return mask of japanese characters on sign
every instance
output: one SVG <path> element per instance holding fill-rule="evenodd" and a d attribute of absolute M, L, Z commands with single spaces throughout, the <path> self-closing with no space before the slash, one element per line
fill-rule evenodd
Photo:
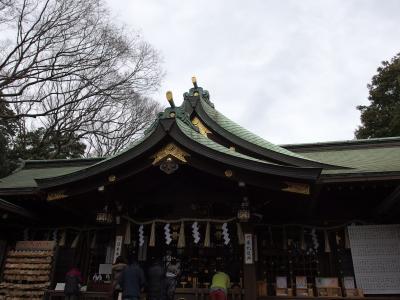
<path fill-rule="evenodd" d="M 121 255 L 122 248 L 123 236 L 121 235 L 117 235 L 116 238 L 114 252 L 114 260 L 113 260 L 115 263 L 116 258 Z"/>
<path fill-rule="evenodd" d="M 245 237 L 244 252 L 245 260 L 245 264 L 253 264 L 253 241 L 252 234 L 247 234 L 247 233 L 243 236 Z"/>

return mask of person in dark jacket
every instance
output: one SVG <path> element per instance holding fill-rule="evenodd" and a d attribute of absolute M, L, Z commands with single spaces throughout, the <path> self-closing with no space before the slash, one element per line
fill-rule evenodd
<path fill-rule="evenodd" d="M 162 263 L 160 259 L 154 259 L 153 262 L 148 269 L 147 275 L 147 288 L 148 300 L 166 300 L 165 281 L 165 270 Z"/>
<path fill-rule="evenodd" d="M 126 261 L 122 256 L 118 256 L 115 262 L 112 266 L 112 287 L 113 299 L 117 300 L 122 290 L 119 284 L 119 279 L 122 273 L 122 272 L 127 265 Z"/>
<path fill-rule="evenodd" d="M 82 282 L 82 277 L 81 273 L 77 267 L 73 266 L 66 274 L 64 291 L 65 297 L 66 300 L 78 300 L 79 295 L 80 291 L 80 285 Z"/>
<path fill-rule="evenodd" d="M 169 300 L 173 300 L 175 297 L 175 291 L 181 271 L 181 263 L 175 258 L 171 258 L 169 262 L 167 259 L 166 264 L 166 298 Z"/>
<path fill-rule="evenodd" d="M 121 274 L 118 281 L 120 286 L 122 289 L 122 300 L 139 300 L 141 291 L 145 284 L 146 283 L 144 273 L 141 267 L 137 264 L 132 256 L 128 258 L 128 265 L 124 269 Z"/>

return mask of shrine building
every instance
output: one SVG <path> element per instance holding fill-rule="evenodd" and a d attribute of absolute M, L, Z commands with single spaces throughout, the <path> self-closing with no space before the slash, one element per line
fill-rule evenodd
<path fill-rule="evenodd" d="M 22 161 L 20 167 L 7 177 L 0 179 L 0 299 L 63 299 L 63 286 L 65 275 L 71 265 L 78 265 L 84 280 L 83 299 L 109 299 L 111 266 L 118 256 L 134 256 L 144 271 L 153 260 L 174 257 L 182 263 L 175 299 L 207 299 L 211 278 L 217 268 L 223 268 L 230 276 L 232 284 L 228 299 L 249 300 L 258 299 L 341 298 L 400 299 L 400 137 L 302 144 L 274 145 L 240 126 L 218 111 L 218 99 L 214 99 L 192 79 L 193 87 L 183 95 L 183 102 L 177 107 L 171 93 L 167 93 L 169 105 L 139 139 L 124 150 L 111 157 Z"/>

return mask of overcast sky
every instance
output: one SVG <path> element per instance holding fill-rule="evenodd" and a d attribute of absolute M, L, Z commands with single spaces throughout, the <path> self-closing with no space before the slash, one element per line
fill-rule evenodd
<path fill-rule="evenodd" d="M 191 76 L 196 75 L 200 86 L 208 90 L 217 109 L 229 118 L 266 139 L 277 144 L 353 139 L 355 129 L 359 124 L 359 114 L 355 107 L 360 104 L 367 104 L 368 91 L 366 86 L 382 60 L 388 60 L 400 51 L 400 0 L 355 1 L 345 0 L 328 1 L 286 0 L 235 1 L 149 0 L 108 0 L 114 16 L 132 28 L 140 30 L 144 38 L 160 51 L 163 57 L 166 76 L 160 91 L 152 96 L 166 105 L 165 90 L 173 90 L 175 102 L 180 104 L 183 93 L 191 87 Z"/>

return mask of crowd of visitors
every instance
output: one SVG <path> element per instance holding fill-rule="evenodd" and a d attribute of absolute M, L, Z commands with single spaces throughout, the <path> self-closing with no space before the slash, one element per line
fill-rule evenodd
<path fill-rule="evenodd" d="M 118 257 L 112 267 L 112 292 L 111 297 L 115 300 L 139 300 L 142 292 L 146 290 L 147 296 L 146 300 L 173 300 L 175 295 L 175 291 L 181 271 L 181 264 L 179 260 L 168 254 L 162 259 L 153 258 L 151 263 L 147 269 L 146 275 L 141 267 L 135 260 L 133 256 L 130 256 L 127 262 L 122 256 Z M 230 286 L 230 278 L 220 267 L 213 276 L 210 291 L 210 300 L 227 300 L 227 291 Z M 80 286 L 82 279 L 80 271 L 76 267 L 72 267 L 66 275 L 65 296 L 68 300 L 73 300 L 78 299 Z"/>

